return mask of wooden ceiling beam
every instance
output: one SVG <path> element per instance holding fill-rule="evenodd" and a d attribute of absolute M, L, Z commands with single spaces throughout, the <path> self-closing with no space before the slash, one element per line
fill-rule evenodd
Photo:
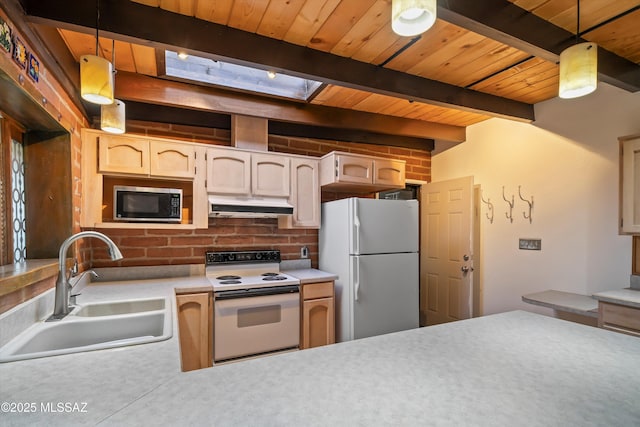
<path fill-rule="evenodd" d="M 131 101 L 148 104 L 153 104 L 226 114 L 235 114 L 262 117 L 274 122 L 291 123 L 315 127 L 368 132 L 372 134 L 393 135 L 400 137 L 421 139 L 427 142 L 433 139 L 437 139 L 462 143 L 466 138 L 466 129 L 462 127 L 364 112 L 280 100 L 167 80 L 120 71 L 116 80 L 116 97 L 126 102 Z M 282 126 L 278 129 L 288 129 L 293 133 L 295 128 Z"/>
<path fill-rule="evenodd" d="M 185 50 L 191 54 L 256 67 L 268 67 L 276 71 L 356 89 L 441 106 L 528 122 L 535 120 L 533 105 L 404 73 L 320 51 L 183 15 L 144 5 L 128 0 L 101 0 L 100 5 L 100 31 L 107 37 L 162 49 Z M 69 0 L 50 1 L 22 0 L 28 20 L 62 28 L 88 33 L 95 32 L 96 12 L 94 3 Z"/>
<path fill-rule="evenodd" d="M 438 0 L 438 18 L 471 31 L 552 62 L 558 62 L 560 53 L 565 49 L 575 43 L 575 34 L 557 26 L 521 8 L 507 0 L 486 0 L 480 1 L 458 0 Z M 640 91 L 640 66 L 598 46 L 598 72 L 600 80 L 631 92 Z"/>

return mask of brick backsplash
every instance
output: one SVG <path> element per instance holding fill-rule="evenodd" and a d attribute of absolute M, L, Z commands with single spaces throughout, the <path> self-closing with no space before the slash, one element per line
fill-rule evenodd
<path fill-rule="evenodd" d="M 277 219 L 210 218 L 208 230 L 104 229 L 99 230 L 114 240 L 123 253 L 124 259 L 117 262 L 110 261 L 105 246 L 92 240 L 93 248 L 87 256 L 92 267 L 162 265 L 169 264 L 204 264 L 204 255 L 207 250 L 223 251 L 228 250 L 279 249 L 283 260 L 299 259 L 301 246 L 307 246 L 313 267 L 318 267 L 318 231 L 314 229 L 291 230 L 278 228 Z M 430 151 L 379 145 L 285 137 L 269 135 L 269 151 L 319 157 L 334 150 L 339 151 L 401 159 L 407 162 L 406 175 L 408 179 L 430 181 Z M 180 126 L 135 121 L 127 123 L 128 132 L 219 145 L 229 145 L 230 134 L 228 130 Z M 356 194 L 322 191 L 322 202 L 349 197 L 373 197 L 373 194 Z"/>

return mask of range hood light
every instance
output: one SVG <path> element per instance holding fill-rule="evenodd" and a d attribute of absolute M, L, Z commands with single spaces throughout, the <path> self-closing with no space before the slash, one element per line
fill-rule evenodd
<path fill-rule="evenodd" d="M 293 206 L 288 203 L 286 199 L 273 198 L 261 199 L 249 199 L 209 195 L 209 216 L 214 217 L 265 218 L 276 218 L 283 215 L 293 215 Z"/>

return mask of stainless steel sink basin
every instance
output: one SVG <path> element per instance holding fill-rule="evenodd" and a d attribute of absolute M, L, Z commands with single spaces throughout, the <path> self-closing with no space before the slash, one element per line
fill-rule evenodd
<path fill-rule="evenodd" d="M 161 341 L 170 338 L 172 334 L 171 306 L 166 298 L 141 300 L 117 301 L 85 305 L 76 309 L 60 321 L 49 322 L 39 321 L 0 349 L 0 362 L 5 362 L 104 349 Z"/>
<path fill-rule="evenodd" d="M 157 298 L 153 299 L 146 299 L 123 301 L 117 301 L 91 304 L 82 306 L 74 313 L 76 316 L 91 317 L 105 316 L 125 314 L 145 312 L 151 311 L 164 310 L 166 302 L 164 298 Z"/>

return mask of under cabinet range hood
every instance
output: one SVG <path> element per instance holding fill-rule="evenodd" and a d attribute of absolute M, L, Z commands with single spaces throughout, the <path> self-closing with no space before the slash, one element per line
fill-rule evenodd
<path fill-rule="evenodd" d="M 276 218 L 282 215 L 293 215 L 293 206 L 288 203 L 286 199 L 276 198 L 246 198 L 227 196 L 213 195 L 209 195 L 209 217 L 269 218 Z"/>

